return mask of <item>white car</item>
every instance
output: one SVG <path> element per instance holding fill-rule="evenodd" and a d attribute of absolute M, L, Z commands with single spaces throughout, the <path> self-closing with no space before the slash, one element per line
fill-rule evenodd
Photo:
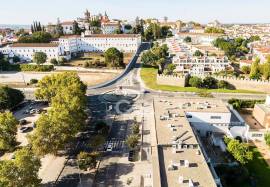
<path fill-rule="evenodd" d="M 112 152 L 113 147 L 112 143 L 109 143 L 106 150 L 108 152 Z"/>

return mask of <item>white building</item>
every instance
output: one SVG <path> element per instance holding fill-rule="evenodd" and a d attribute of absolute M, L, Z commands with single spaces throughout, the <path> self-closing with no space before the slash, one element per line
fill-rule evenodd
<path fill-rule="evenodd" d="M 136 52 L 139 47 L 141 43 L 141 37 L 140 35 L 128 34 L 112 34 L 108 35 L 100 34 L 91 34 L 93 35 L 88 35 L 76 36 L 78 35 L 70 36 L 64 36 L 59 39 L 60 44 L 64 47 L 65 52 L 72 54 L 72 53 L 81 52 L 104 52 L 108 49 L 112 47 L 114 47 L 123 52 L 130 53 Z"/>
<path fill-rule="evenodd" d="M 3 48 L 0 48 L 0 52 L 1 52 L 11 58 L 15 56 L 19 56 L 22 61 L 26 61 L 29 62 L 33 60 L 33 55 L 34 57 L 35 52 L 44 52 L 47 56 L 47 61 L 48 61 L 53 58 L 58 59 L 59 59 L 60 56 L 65 56 L 64 50 L 62 46 L 56 43 L 15 43 L 17 44 L 10 45 Z"/>
<path fill-rule="evenodd" d="M 66 34 L 73 34 L 73 26 L 74 22 L 72 21 L 65 21 L 67 22 L 62 22 L 61 24 L 63 28 L 63 33 Z"/>
<path fill-rule="evenodd" d="M 226 67 L 229 67 L 229 62 L 228 58 L 224 56 L 222 57 L 211 56 L 197 57 L 186 57 L 176 56 L 174 57 L 173 58 L 173 62 L 176 66 L 176 72 L 184 73 L 186 74 L 187 73 L 193 75 L 198 75 L 211 74 L 213 73 L 222 71 L 226 69 Z"/>
<path fill-rule="evenodd" d="M 120 25 L 119 22 L 106 22 L 101 24 L 101 29 L 103 34 L 115 34 L 116 31 L 120 29 Z"/>

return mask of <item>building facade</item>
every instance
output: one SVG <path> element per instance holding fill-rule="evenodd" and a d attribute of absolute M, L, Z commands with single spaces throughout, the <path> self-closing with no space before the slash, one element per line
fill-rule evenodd
<path fill-rule="evenodd" d="M 97 34 L 94 34 L 90 35 L 84 35 L 80 36 L 76 35 L 72 36 L 64 36 L 59 39 L 60 44 L 63 46 L 66 53 L 71 54 L 79 52 L 104 52 L 108 49 L 112 47 L 114 47 L 123 52 L 129 53 L 133 53 L 136 52 L 139 47 L 141 43 L 141 37 L 140 35 L 128 34 L 113 34 L 109 35 Z"/>
<path fill-rule="evenodd" d="M 46 54 L 47 56 L 47 61 L 48 61 L 54 58 L 58 60 L 61 56 L 65 57 L 65 53 L 63 47 L 57 43 L 17 43 L 8 46 L 4 48 L 0 48 L 0 52 L 7 56 L 11 58 L 15 56 L 18 56 L 22 61 L 31 62 L 33 59 L 35 53 L 38 52 L 42 52 Z"/>

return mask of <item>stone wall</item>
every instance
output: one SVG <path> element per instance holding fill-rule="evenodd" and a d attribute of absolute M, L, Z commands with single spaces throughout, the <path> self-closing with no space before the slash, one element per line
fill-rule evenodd
<path fill-rule="evenodd" d="M 183 75 L 182 77 L 178 76 L 171 76 L 161 75 L 157 75 L 157 84 L 162 85 L 178 86 L 183 87 L 185 86 L 186 79 Z"/>
<path fill-rule="evenodd" d="M 269 93 L 270 93 L 270 81 L 260 81 L 248 79 L 232 78 L 228 77 L 216 76 L 212 76 L 218 80 L 223 80 L 228 82 L 234 86 L 237 89 L 247 90 L 254 91 Z M 183 87 L 187 84 L 184 83 L 188 80 L 187 79 L 185 76 L 171 76 L 161 75 L 157 75 L 157 84 L 162 85 L 180 86 Z M 203 78 L 205 77 L 200 77 Z"/>

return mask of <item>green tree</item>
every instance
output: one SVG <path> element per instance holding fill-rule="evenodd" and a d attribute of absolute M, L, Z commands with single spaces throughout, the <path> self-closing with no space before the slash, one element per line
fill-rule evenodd
<path fill-rule="evenodd" d="M 25 36 L 21 36 L 18 40 L 19 43 L 49 43 L 52 39 L 52 35 L 49 33 L 43 31 L 39 31 L 32 34 L 33 35 Z"/>
<path fill-rule="evenodd" d="M 106 51 L 104 55 L 105 57 L 105 63 L 109 65 L 107 66 L 114 67 L 124 67 L 125 65 L 123 61 L 123 53 L 121 52 L 117 49 L 113 47 L 114 48 L 110 48 L 107 50 Z"/>
<path fill-rule="evenodd" d="M 174 64 L 168 64 L 165 69 L 164 72 L 165 75 L 172 75 L 173 74 L 175 69 L 176 69 L 176 65 Z"/>
<path fill-rule="evenodd" d="M 89 153 L 85 152 L 80 152 L 80 153 L 77 158 L 78 160 L 78 164 L 80 169 L 85 170 L 95 168 L 96 164 L 97 164 L 97 160 L 100 156 L 100 153 L 96 152 Z"/>
<path fill-rule="evenodd" d="M 202 85 L 202 79 L 196 76 L 192 76 L 189 80 L 189 85 L 192 87 L 200 88 Z"/>
<path fill-rule="evenodd" d="M 229 153 L 231 153 L 234 158 L 242 164 L 244 165 L 248 163 L 249 161 L 253 159 L 253 154 L 249 149 L 248 145 L 243 143 L 240 143 L 239 140 L 228 138 L 226 136 L 224 140 L 227 145 L 227 149 Z"/>
<path fill-rule="evenodd" d="M 20 57 L 16 56 L 13 57 L 13 62 L 16 63 L 20 62 Z"/>
<path fill-rule="evenodd" d="M 200 50 L 196 50 L 193 55 L 193 56 L 200 57 L 204 56 L 204 55 Z"/>
<path fill-rule="evenodd" d="M 73 34 L 77 35 L 81 35 L 82 32 L 84 32 L 84 30 L 80 28 L 77 21 L 74 21 L 73 24 Z"/>
<path fill-rule="evenodd" d="M 253 79 L 258 79 L 260 77 L 259 72 L 259 67 L 260 59 L 258 58 L 252 63 L 250 73 L 250 78 Z"/>
<path fill-rule="evenodd" d="M 135 134 L 133 135 L 128 136 L 128 137 L 125 143 L 126 143 L 129 148 L 132 149 L 133 149 L 138 145 L 139 141 L 139 136 Z"/>
<path fill-rule="evenodd" d="M 33 62 L 39 65 L 45 63 L 47 59 L 47 57 L 46 53 L 42 52 L 36 52 L 34 53 Z"/>
<path fill-rule="evenodd" d="M 104 136 L 100 135 L 97 135 L 93 137 L 90 143 L 90 146 L 95 149 L 98 148 L 106 142 L 106 140 Z"/>
<path fill-rule="evenodd" d="M 66 89 L 70 89 L 70 94 L 76 96 L 76 95 L 81 97 L 85 95 L 87 86 L 82 82 L 77 74 L 72 72 L 66 72 L 64 73 L 58 74 L 54 74 L 49 76 L 45 76 L 44 78 L 40 80 L 37 86 L 38 88 L 35 93 L 36 98 L 42 100 L 46 100 L 50 102 L 51 102 L 52 98 L 56 96 L 58 92 L 59 93 L 61 94 L 61 93 L 66 91 Z"/>
<path fill-rule="evenodd" d="M 11 88 L 6 86 L 2 86 L 1 88 L 0 86 L 0 110 L 5 110 L 10 109 L 14 107 L 20 103 L 24 100 L 24 96 L 22 92 L 19 90 Z"/>
<path fill-rule="evenodd" d="M 50 60 L 50 63 L 54 65 L 58 65 L 58 63 L 57 59 L 53 58 Z"/>
<path fill-rule="evenodd" d="M 26 148 L 23 148 L 15 152 L 15 159 L 13 160 L 0 161 L 0 186 L 11 187 L 39 187 L 41 183 L 41 179 L 39 179 L 38 174 L 38 172 L 41 166 L 40 160 L 32 153 L 30 149 Z"/>
<path fill-rule="evenodd" d="M 5 113 L 0 113 L 0 150 L 10 150 L 14 148 L 16 144 L 16 140 L 17 128 L 18 121 L 15 118 L 11 112 L 3 112 Z"/>
<path fill-rule="evenodd" d="M 184 38 L 184 42 L 188 43 L 192 42 L 192 38 L 189 36 L 188 36 Z"/>
<path fill-rule="evenodd" d="M 251 69 L 250 66 L 243 66 L 242 65 L 241 70 L 244 74 L 249 74 Z"/>
<path fill-rule="evenodd" d="M 218 82 L 215 78 L 211 77 L 207 77 L 203 79 L 203 81 L 202 85 L 204 88 L 211 89 L 216 89 L 217 88 L 217 84 Z"/>
<path fill-rule="evenodd" d="M 224 34 L 225 32 L 226 31 L 220 28 L 213 27 L 209 27 L 205 29 L 205 33 L 217 33 Z"/>
<path fill-rule="evenodd" d="M 267 60 L 263 65 L 263 75 L 264 79 L 268 80 L 270 77 L 270 55 Z"/>
<path fill-rule="evenodd" d="M 42 114 L 40 118 L 36 121 L 36 129 L 33 134 L 29 137 L 32 148 L 35 153 L 39 155 L 44 155 L 50 153 L 57 154 L 58 151 L 64 149 L 65 145 L 73 139 L 79 131 L 85 127 L 85 123 L 87 116 L 85 112 L 86 104 L 86 86 L 82 83 L 77 74 L 65 72 L 67 73 L 57 74 L 45 77 L 39 81 L 38 86 L 36 93 L 37 98 L 47 100 L 51 103 L 51 108 L 47 114 Z"/>
<path fill-rule="evenodd" d="M 267 145 L 270 146 L 270 133 L 269 132 L 264 135 L 264 139 Z"/>
<path fill-rule="evenodd" d="M 135 134 L 139 134 L 140 130 L 140 127 L 138 123 L 135 123 L 132 127 L 132 133 Z"/>
<path fill-rule="evenodd" d="M 229 82 L 223 80 L 219 80 L 221 81 L 218 81 L 217 86 L 218 88 L 223 89 L 229 89 L 230 87 L 230 86 Z"/>

